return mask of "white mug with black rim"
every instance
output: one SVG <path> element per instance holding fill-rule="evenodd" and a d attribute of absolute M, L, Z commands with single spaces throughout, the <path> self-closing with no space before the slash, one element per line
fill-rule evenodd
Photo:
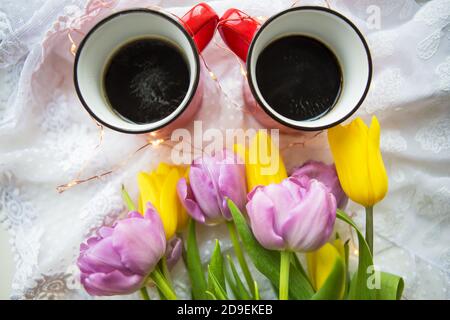
<path fill-rule="evenodd" d="M 199 53 L 212 38 L 218 20 L 218 16 L 211 7 L 204 3 L 200 3 L 192 8 L 189 12 L 180 19 L 170 14 L 157 10 L 140 8 L 121 11 L 112 14 L 95 25 L 82 40 L 76 52 L 74 68 L 74 82 L 77 94 L 84 107 L 96 121 L 116 131 L 133 134 L 156 132 L 161 135 L 168 134 L 175 129 L 184 126 L 193 117 L 200 107 L 203 93 L 202 88 L 203 76 L 201 71 L 202 65 L 199 58 Z M 187 92 L 179 105 L 168 115 L 159 120 L 146 123 L 136 123 L 119 115 L 110 104 L 106 96 L 104 86 L 104 73 L 110 59 L 121 46 L 136 38 L 152 37 L 165 40 L 177 48 L 183 56 L 189 71 L 189 84 Z"/>
<path fill-rule="evenodd" d="M 219 20 L 218 29 L 225 43 L 242 59 L 246 62 L 247 74 L 247 82 L 244 86 L 244 97 L 247 105 L 257 120 L 267 128 L 276 128 L 286 132 L 311 131 L 326 129 L 336 125 L 347 119 L 360 107 L 366 96 L 370 86 L 372 74 L 372 60 L 368 45 L 362 34 L 352 21 L 338 12 L 327 8 L 315 6 L 301 6 L 288 9 L 280 12 L 271 17 L 261 25 L 256 19 L 237 9 L 229 9 Z M 265 92 L 258 83 L 257 70 L 257 64 L 263 50 L 276 40 L 292 35 L 298 35 L 313 38 L 326 46 L 335 56 L 341 69 L 342 81 L 340 91 L 337 98 L 329 111 L 322 115 L 311 119 L 296 120 L 281 114 L 277 108 L 265 99 Z M 277 90 L 275 86 L 264 90 Z"/>

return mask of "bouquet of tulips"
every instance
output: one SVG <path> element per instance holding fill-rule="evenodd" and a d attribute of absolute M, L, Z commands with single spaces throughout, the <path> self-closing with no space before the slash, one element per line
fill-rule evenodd
<path fill-rule="evenodd" d="M 124 188 L 122 193 L 129 210 L 127 217 L 118 221 L 110 227 L 101 227 L 94 236 L 81 245 L 78 265 L 81 271 L 81 283 L 90 295 L 111 295 L 128 294 L 140 290 L 143 299 L 149 299 L 148 287 L 155 287 L 161 299 L 177 299 L 170 275 L 172 266 L 182 257 L 190 278 L 192 299 L 260 299 L 259 286 L 248 266 L 250 262 L 269 281 L 280 299 L 400 299 L 404 281 L 398 276 L 377 270 L 373 263 L 373 206 L 386 195 L 388 180 L 379 148 L 380 126 L 375 116 L 369 128 L 359 117 L 347 126 L 340 125 L 328 130 L 328 138 L 335 164 L 327 165 L 321 162 L 309 161 L 293 170 L 289 177 L 279 151 L 264 130 L 258 131 L 247 149 L 237 144 L 234 149 L 195 159 L 189 168 L 162 163 L 151 173 L 142 172 L 138 174 L 139 198 L 133 201 Z M 223 223 L 227 225 L 238 266 L 230 256 L 224 257 L 218 240 L 206 267 L 201 263 L 196 234 L 196 224 L 215 225 Z M 351 226 L 358 237 L 358 265 L 352 276 L 349 271 L 349 243 L 333 232 L 336 218 Z M 365 237 L 344 211 L 349 198 L 366 208 Z M 306 254 L 303 265 L 298 254 Z M 262 162 L 261 155 L 271 160 Z"/>

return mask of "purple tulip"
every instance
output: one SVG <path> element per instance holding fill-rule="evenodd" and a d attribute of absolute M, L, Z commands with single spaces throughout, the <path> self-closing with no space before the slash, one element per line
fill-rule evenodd
<path fill-rule="evenodd" d="M 252 230 L 260 244 L 268 249 L 277 250 L 288 250 L 304 252 L 312 251 L 319 248 L 326 243 L 332 232 L 336 216 L 336 199 L 327 189 L 324 184 L 314 179 L 299 179 L 290 177 L 277 184 L 255 187 L 248 195 L 248 202 L 246 206 Z"/>
<path fill-rule="evenodd" d="M 81 271 L 81 282 L 88 293 L 92 295 L 99 295 L 103 296 L 110 295 L 129 294 L 138 290 L 143 286 L 147 276 L 151 273 L 166 251 L 166 241 L 163 226 L 159 216 L 154 207 L 149 205 L 144 217 L 137 212 L 130 212 L 127 218 L 118 221 L 111 227 L 102 227 L 98 230 L 97 235 L 88 239 L 86 244 L 82 243 L 80 247 L 80 254 L 77 264 Z"/>
<path fill-rule="evenodd" d="M 322 162 L 316 161 L 308 161 L 299 167 L 295 168 L 291 176 L 300 179 L 316 179 L 323 183 L 328 189 L 336 198 L 337 208 L 344 209 L 348 202 L 348 198 L 344 192 L 339 181 L 336 170 L 335 165 L 333 164 L 328 165 Z"/>
<path fill-rule="evenodd" d="M 167 244 L 166 253 L 165 253 L 167 265 L 169 269 L 172 269 L 176 264 L 179 260 L 182 254 L 182 250 L 183 244 L 182 239 L 178 237 L 173 237 Z"/>
<path fill-rule="evenodd" d="M 205 156 L 198 158 L 192 163 L 189 173 L 189 185 L 184 178 L 179 181 L 177 187 L 178 194 L 180 199 L 190 216 L 199 222 L 209 224 L 214 224 L 222 222 L 224 220 L 231 220 L 232 217 L 226 202 L 227 197 L 231 199 L 240 209 L 244 208 L 246 200 L 246 192 L 245 169 L 244 164 L 239 162 L 235 154 L 225 150 L 211 157 Z"/>

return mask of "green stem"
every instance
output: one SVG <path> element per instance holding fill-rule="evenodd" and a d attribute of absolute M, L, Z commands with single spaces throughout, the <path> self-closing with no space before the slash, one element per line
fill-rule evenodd
<path fill-rule="evenodd" d="M 141 296 L 143 300 L 150 300 L 150 298 L 146 287 L 145 286 L 141 288 L 140 291 Z"/>
<path fill-rule="evenodd" d="M 289 284 L 289 279 L 290 257 L 290 252 L 288 251 L 281 251 L 280 270 L 279 296 L 279 300 L 288 300 Z"/>
<path fill-rule="evenodd" d="M 172 289 L 172 284 L 170 272 L 168 268 L 167 261 L 166 257 L 164 256 L 161 260 L 161 270 L 164 276 L 167 281 L 167 282 L 171 287 Z"/>
<path fill-rule="evenodd" d="M 237 258 L 240 265 L 248 286 L 250 291 L 255 299 L 257 294 L 255 291 L 255 287 L 253 278 L 250 272 L 249 268 L 242 250 L 236 230 L 233 222 L 228 221 L 226 222 L 229 232 L 230 236 L 234 249 Z"/>
<path fill-rule="evenodd" d="M 150 276 L 164 296 L 169 300 L 177 300 L 177 297 L 175 293 L 171 287 L 167 282 L 167 281 L 162 274 L 158 269 L 155 269 L 151 274 Z"/>
<path fill-rule="evenodd" d="M 373 208 L 372 206 L 370 207 L 366 207 L 366 241 L 369 247 L 369 249 L 373 257 Z"/>

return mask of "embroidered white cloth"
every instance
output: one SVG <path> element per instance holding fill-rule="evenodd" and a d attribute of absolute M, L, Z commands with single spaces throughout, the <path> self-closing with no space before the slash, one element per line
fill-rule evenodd
<path fill-rule="evenodd" d="M 140 170 L 149 170 L 160 161 L 169 160 L 170 148 L 163 145 L 145 148 L 111 174 L 74 187 L 61 194 L 57 193 L 56 186 L 70 182 L 81 172 L 81 179 L 113 169 L 147 141 L 145 137 L 121 134 L 105 129 L 103 140 L 99 146 L 99 130 L 77 100 L 72 81 L 73 58 L 68 33 L 69 28 L 79 28 L 84 32 L 102 17 L 123 8 L 156 5 L 181 17 L 197 1 L 83 0 L 2 0 L 0 4 L 0 220 L 10 234 L 15 260 L 15 272 L 13 282 L 13 298 L 38 299 L 91 298 L 80 286 L 75 263 L 81 242 L 100 225 L 112 223 L 124 210 L 119 191 L 122 183 L 136 196 L 135 175 Z M 331 7 L 352 19 L 364 33 L 369 43 L 374 62 L 374 76 L 368 97 L 357 113 L 368 121 L 373 114 L 379 118 L 382 128 L 382 150 L 389 177 L 389 194 L 375 209 L 375 262 L 380 268 L 403 276 L 406 283 L 404 298 L 409 299 L 433 298 L 450 299 L 450 11 L 450 0 L 378 0 L 329 0 Z M 246 128 L 259 126 L 255 121 L 241 112 L 243 79 L 236 58 L 212 41 L 202 55 L 219 80 L 222 90 L 211 78 L 205 81 L 205 96 L 202 109 L 196 118 L 204 121 L 204 128 Z M 280 144 L 289 169 L 311 158 L 331 162 L 325 131 L 317 136 L 283 136 Z M 291 6 L 293 1 L 252 0 L 248 1 L 211 1 L 210 5 L 221 15 L 228 7 L 236 7 L 254 16 L 269 16 Z M 222 227 L 201 228 L 200 236 L 202 257 L 206 261 L 218 236 L 229 249 L 229 243 Z M 185 268 L 180 262 L 175 269 L 176 289 L 181 297 L 190 297 Z M 348 210 L 359 224 L 363 224 L 363 209 L 352 203 Z M 324 6 L 324 1 L 299 1 L 296 5 L 314 4 Z M 264 296 L 272 298 L 268 284 L 262 284 Z M 72 37 L 77 44 L 83 35 L 71 31 Z M 215 34 L 215 41 L 222 44 L 220 36 Z"/>

